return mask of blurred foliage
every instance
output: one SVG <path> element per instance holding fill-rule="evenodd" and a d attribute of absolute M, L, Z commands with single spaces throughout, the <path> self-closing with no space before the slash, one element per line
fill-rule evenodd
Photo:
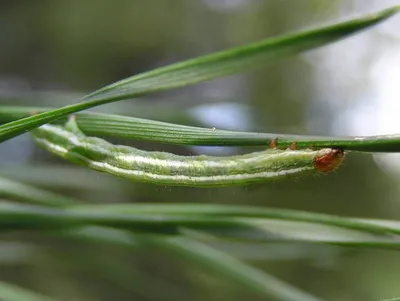
<path fill-rule="evenodd" d="M 38 106 L 60 106 L 73 102 L 81 95 L 115 81 L 159 66 L 264 38 L 326 23 L 359 12 L 350 0 L 319 1 L 315 0 L 267 1 L 246 0 L 162 1 L 97 1 L 95 5 L 78 1 L 39 1 L 0 1 L 0 38 L 3 42 L 0 48 L 0 101 L 4 104 Z M 15 229 L 1 233 L 0 254 L 0 300 L 45 300 L 39 293 L 60 300 L 237 300 L 245 299 L 266 300 L 262 296 L 212 271 L 201 263 L 195 264 L 177 252 L 166 252 L 148 241 L 134 248 L 99 241 L 95 244 L 87 239 L 78 240 L 73 236 L 62 237 L 51 232 L 41 233 Z M 296 209 L 348 216 L 394 219 L 398 218 L 399 202 L 398 180 L 377 166 L 369 154 L 351 154 L 342 169 L 328 177 L 305 178 L 254 187 L 204 190 L 173 187 L 161 187 L 129 182 L 77 168 L 71 168 L 64 162 L 35 147 L 27 134 L 2 144 L 0 149 L 1 175 L 69 197 L 96 203 L 136 203 L 181 202 L 223 204 L 243 204 Z M 300 56 L 276 62 L 264 70 L 230 77 L 170 92 L 100 108 L 104 112 L 113 114 L 117 110 L 131 116 L 155 118 L 169 122 L 214 126 L 209 120 L 235 130 L 305 134 L 323 133 L 329 136 L 333 118 L 329 110 L 309 114 L 317 88 L 312 64 Z M 224 248 L 215 244 L 218 249 L 229 251 L 256 267 L 324 300 L 379 300 L 400 294 L 397 280 L 400 275 L 399 253 L 395 250 L 287 243 L 236 244 L 228 242 Z M 138 147 L 188 154 L 197 152 L 220 153 L 217 148 L 190 148 L 137 141 Z M 183 102 L 186 109 L 195 104 L 210 108 L 214 103 L 234 102 L 252 109 L 246 110 L 206 110 L 208 117 L 189 110 L 182 115 Z M 56 91 L 45 98 L 35 93 L 44 90 Z M 310 122 L 316 118 L 324 122 L 310 128 Z M 21 299 L 11 299 L 7 294 L 17 294 Z M 12 283 L 24 288 L 23 292 L 7 283 Z M 178 104 L 165 114 L 169 104 Z M 138 104 L 146 113 L 137 113 Z M 58 91 L 72 92 L 71 96 Z M 337 100 L 343 107 L 346 101 Z M 120 138 L 121 143 L 132 143 Z"/>

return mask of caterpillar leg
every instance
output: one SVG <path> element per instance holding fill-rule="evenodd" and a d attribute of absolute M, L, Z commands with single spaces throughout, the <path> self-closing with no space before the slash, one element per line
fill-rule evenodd
<path fill-rule="evenodd" d="M 277 138 L 276 138 L 272 140 L 269 146 L 270 146 L 271 149 L 277 149 Z M 292 142 L 288 148 L 288 150 L 295 150 L 297 149 L 297 145 L 296 142 Z"/>
<path fill-rule="evenodd" d="M 269 146 L 270 146 L 271 149 L 276 149 L 277 147 L 277 138 L 276 138 L 272 140 Z"/>

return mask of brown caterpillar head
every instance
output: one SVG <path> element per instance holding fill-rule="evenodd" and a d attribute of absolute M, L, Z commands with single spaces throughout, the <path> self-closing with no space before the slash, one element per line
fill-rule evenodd
<path fill-rule="evenodd" d="M 345 152 L 341 149 L 322 149 L 318 152 L 320 153 L 315 157 L 314 161 L 314 165 L 317 170 L 324 173 L 330 172 L 332 171 L 340 165 L 343 161 L 345 156 Z"/>

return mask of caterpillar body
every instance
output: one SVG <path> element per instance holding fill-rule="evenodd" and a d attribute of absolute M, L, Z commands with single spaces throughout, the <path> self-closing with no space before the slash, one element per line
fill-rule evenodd
<path fill-rule="evenodd" d="M 166 185 L 201 187 L 210 187 L 242 185 L 313 173 L 326 173 L 331 171 L 341 164 L 345 155 L 343 150 L 326 148 L 318 150 L 305 149 L 301 150 L 281 150 L 274 148 L 242 155 L 220 157 L 203 155 L 195 156 L 183 156 L 162 152 L 149 152 L 126 146 L 112 144 L 102 139 L 94 137 L 87 137 L 79 128 L 74 118 L 70 118 L 65 126 L 46 124 L 32 131 L 33 136 L 37 143 L 49 151 L 61 157 L 82 165 L 94 170 L 137 181 Z"/>

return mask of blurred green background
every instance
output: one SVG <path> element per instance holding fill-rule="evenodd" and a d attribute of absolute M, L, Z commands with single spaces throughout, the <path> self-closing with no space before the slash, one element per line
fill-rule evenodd
<path fill-rule="evenodd" d="M 357 0 L 125 0 L 85 2 L 75 0 L 11 1 L 2 0 L 0 4 L 0 100 L 2 104 L 57 107 L 77 101 L 80 96 L 120 79 L 160 66 L 265 38 L 329 23 L 395 5 L 400 1 Z M 99 111 L 185 124 L 248 131 L 328 135 L 368 135 L 400 132 L 398 117 L 400 89 L 397 81 L 400 77 L 400 18 L 396 17 L 357 36 L 305 54 L 276 62 L 259 71 L 237 75 L 166 93 L 158 93 L 145 98 L 125 101 L 101 107 Z M 0 174 L 90 202 L 182 202 L 261 205 L 351 216 L 398 219 L 400 208 L 400 160 L 398 155 L 350 154 L 341 168 L 330 176 L 310 177 L 242 188 L 200 189 L 155 186 L 129 182 L 70 165 L 37 148 L 27 133 L 0 145 Z M 51 238 L 38 234 L 13 232 L 0 234 L 0 279 L 53 296 L 59 300 L 242 300 L 246 298 L 261 300 L 259 296 L 173 254 L 154 249 L 129 249 Z M 273 243 L 251 246 L 243 244 L 217 245 L 221 249 L 302 289 L 327 300 L 378 300 L 400 295 L 400 254 L 396 251 L 291 243 Z M 113 139 L 117 143 L 131 144 L 149 150 L 157 149 L 182 154 L 204 153 L 221 155 L 249 151 L 244 149 L 208 147 L 192 148 Z"/>

